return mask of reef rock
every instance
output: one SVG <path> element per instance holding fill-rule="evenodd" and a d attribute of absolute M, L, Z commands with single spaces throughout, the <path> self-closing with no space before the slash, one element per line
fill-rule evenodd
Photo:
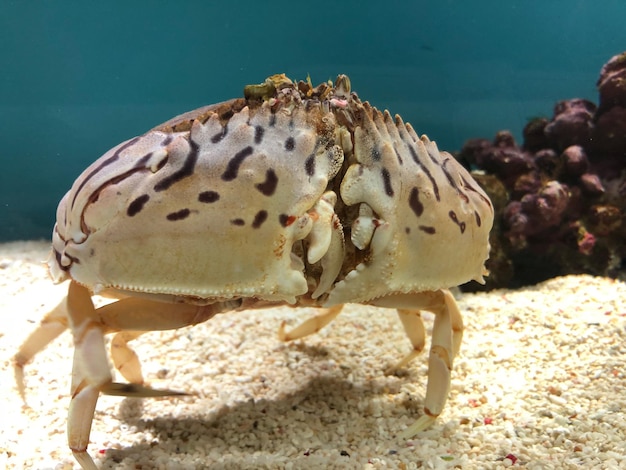
<path fill-rule="evenodd" d="M 615 277 L 626 277 L 626 142 L 626 52 L 612 58 L 602 68 L 598 82 L 599 104 L 579 98 L 560 101 L 555 105 L 552 118 L 541 117 L 529 121 L 523 131 L 524 144 L 518 145 L 509 131 L 499 131 L 493 140 L 473 139 L 466 142 L 458 158 L 480 175 L 476 177 L 494 201 L 496 216 L 491 240 L 492 254 L 487 266 L 492 271 L 486 288 L 512 287 L 539 282 L 553 276 L 574 273 L 586 273 Z M 468 283 L 465 290 L 477 290 L 477 285 Z"/>

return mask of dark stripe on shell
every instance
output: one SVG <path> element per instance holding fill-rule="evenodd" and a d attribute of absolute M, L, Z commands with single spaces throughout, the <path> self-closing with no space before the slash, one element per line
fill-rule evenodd
<path fill-rule="evenodd" d="M 232 181 L 237 177 L 239 168 L 245 159 L 253 153 L 253 148 L 250 146 L 248 146 L 236 153 L 229 161 L 227 167 L 225 171 L 221 176 L 222 180 L 227 181 Z"/>
<path fill-rule="evenodd" d="M 190 150 L 182 167 L 164 178 L 154 186 L 154 190 L 157 192 L 169 189 L 174 184 L 192 175 L 193 175 L 199 154 L 199 145 L 192 140 L 189 141 L 190 146 Z"/>
<path fill-rule="evenodd" d="M 182 209 L 178 211 L 166 215 L 167 220 L 174 221 L 182 220 L 188 217 L 191 213 L 189 209 Z"/>
<path fill-rule="evenodd" d="M 131 217 L 139 213 L 143 208 L 146 203 L 151 197 L 147 194 L 138 197 L 130 203 L 127 209 L 127 215 Z"/>
<path fill-rule="evenodd" d="M 217 201 L 220 197 L 219 193 L 218 193 L 214 191 L 205 191 L 200 193 L 199 192 L 198 198 L 199 202 L 206 203 L 212 203 Z"/>
<path fill-rule="evenodd" d="M 271 168 L 266 171 L 266 177 L 264 182 L 256 184 L 255 186 L 263 195 L 270 196 L 274 194 L 277 186 L 278 180 L 277 176 L 274 170 Z"/>
<path fill-rule="evenodd" d="M 215 135 L 211 137 L 211 142 L 214 144 L 219 143 L 227 134 L 228 130 L 227 125 L 224 125 L 221 132 L 216 133 Z"/>
<path fill-rule="evenodd" d="M 383 180 L 386 195 L 390 197 L 394 196 L 394 191 L 391 182 L 390 175 L 389 171 L 386 168 L 382 168 L 381 173 Z"/>
<path fill-rule="evenodd" d="M 132 139 L 125 144 L 120 147 L 113 155 L 104 161 L 88 174 L 83 180 L 75 192 L 74 197 L 72 201 L 71 208 L 73 208 L 78 195 L 84 187 L 89 180 L 98 173 L 104 168 L 118 160 L 121 152 L 122 152 L 136 143 L 141 137 L 140 136 Z"/>
<path fill-rule="evenodd" d="M 395 146 L 394 144 L 394 151 L 398 161 L 401 166 L 403 163 L 402 157 L 401 156 L 399 152 Z"/>
<path fill-rule="evenodd" d="M 465 203 L 469 203 L 469 198 L 460 188 L 455 180 L 446 168 L 446 164 L 452 159 L 446 158 L 441 166 L 442 170 L 448 181 L 450 185 L 454 188 L 461 199 L 463 199 Z"/>
<path fill-rule="evenodd" d="M 138 169 L 144 169 L 147 162 L 149 161 L 153 154 L 153 152 L 149 152 L 138 160 L 133 167 L 133 168 Z"/>
<path fill-rule="evenodd" d="M 462 176 L 461 177 L 465 188 L 475 193 L 482 199 L 485 204 L 493 210 L 491 200 L 485 196 L 470 183 Z"/>
<path fill-rule="evenodd" d="M 459 226 L 461 233 L 465 233 L 464 232 L 466 228 L 466 223 L 462 221 L 459 220 L 455 212 L 451 210 L 450 212 L 449 210 L 449 216 L 453 222 L 457 224 Z"/>
<path fill-rule="evenodd" d="M 411 144 L 406 144 L 409 150 L 414 161 L 426 175 L 430 181 L 433 187 L 434 194 L 437 200 L 440 201 L 439 189 L 437 184 L 434 178 L 426 166 L 420 161 L 416 151 Z"/>
<path fill-rule="evenodd" d="M 259 144 L 261 143 L 264 135 L 264 129 L 262 126 L 258 125 L 256 127 L 255 125 L 255 130 L 254 143 L 258 145 Z"/>
<path fill-rule="evenodd" d="M 255 216 L 253 221 L 252 223 L 252 227 L 256 229 L 256 228 L 260 228 L 260 227 L 266 220 L 268 216 L 268 212 L 264 210 L 260 210 Z"/>
<path fill-rule="evenodd" d="M 419 191 L 417 187 L 414 187 L 411 192 L 409 199 L 409 204 L 411 208 L 418 218 L 421 216 L 424 210 L 424 206 L 419 200 Z"/>
<path fill-rule="evenodd" d="M 312 154 L 305 160 L 305 170 L 307 175 L 309 176 L 313 176 L 315 172 L 315 156 L 316 155 Z"/>
<path fill-rule="evenodd" d="M 61 270 L 65 271 L 69 271 L 71 264 L 67 266 L 63 266 L 61 262 L 62 256 L 62 255 L 58 250 L 54 249 L 55 257 L 57 264 L 60 268 Z"/>

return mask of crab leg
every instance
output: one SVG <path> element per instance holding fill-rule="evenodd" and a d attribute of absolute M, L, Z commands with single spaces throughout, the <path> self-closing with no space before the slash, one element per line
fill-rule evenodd
<path fill-rule="evenodd" d="M 26 339 L 13 358 L 14 374 L 17 388 L 22 400 L 26 402 L 26 396 L 24 382 L 24 366 L 30 362 L 34 356 L 42 350 L 68 328 L 68 315 L 66 303 L 67 299 L 65 297 L 58 305 L 44 316 L 39 325 Z M 128 342 L 140 336 L 145 331 L 121 331 L 114 336 L 111 341 L 111 355 L 114 365 L 128 382 L 138 384 L 143 384 L 143 377 L 139 360 L 135 352 L 128 346 Z M 111 333 L 111 328 L 106 328 L 105 333 Z"/>
<path fill-rule="evenodd" d="M 130 297 L 107 305 L 98 309 L 98 313 L 101 320 L 110 330 L 119 331 L 113 338 L 111 342 L 111 355 L 115 366 L 130 383 L 137 384 L 143 384 L 143 377 L 139 360 L 135 352 L 128 346 L 128 342 L 135 339 L 146 332 L 148 327 L 152 330 L 165 330 L 178 328 L 199 323 L 207 320 L 217 313 L 218 309 L 216 304 L 206 307 L 200 307 L 190 304 L 173 304 Z"/>
<path fill-rule="evenodd" d="M 326 309 L 320 314 L 306 320 L 289 332 L 285 332 L 285 322 L 283 321 L 279 328 L 278 335 L 279 339 L 286 342 L 301 338 L 320 331 L 325 326 L 333 320 L 341 311 L 344 305 L 340 304 Z"/>
<path fill-rule="evenodd" d="M 67 316 L 74 339 L 75 350 L 68 422 L 68 444 L 77 460 L 84 469 L 96 469 L 95 464 L 86 451 L 95 408 L 99 393 L 127 396 L 154 396 L 175 395 L 181 393 L 167 390 L 156 390 L 136 384 L 121 384 L 113 382 L 107 359 L 104 337 L 107 332 L 120 331 L 115 339 L 120 352 L 113 352 L 116 367 L 123 371 L 127 365 L 129 369 L 122 374 L 134 381 L 142 381 L 141 370 L 135 354 L 125 343 L 137 337 L 147 329 L 156 330 L 174 329 L 204 321 L 229 307 L 228 303 L 220 303 L 204 306 L 180 303 L 169 303 L 136 298 L 126 298 L 96 309 L 92 301 L 90 292 L 84 287 L 75 282 L 70 282 L 67 298 Z"/>
<path fill-rule="evenodd" d="M 68 328 L 66 309 L 66 302 L 65 297 L 57 306 L 44 316 L 39 325 L 27 338 L 13 358 L 14 372 L 16 382 L 19 393 L 23 401 L 25 401 L 24 372 L 24 366 L 40 351 Z"/>
<path fill-rule="evenodd" d="M 87 289 L 72 281 L 69 287 L 67 299 L 67 310 L 75 346 L 72 375 L 71 396 L 67 426 L 68 444 L 76 460 L 86 470 L 91 470 L 97 468 L 87 452 L 89 437 L 95 409 L 100 390 L 103 386 L 112 382 L 112 377 L 108 366 L 104 341 L 104 329 L 102 324 L 97 321 L 96 311 L 89 292 Z"/>
<path fill-rule="evenodd" d="M 87 448 L 95 409 L 99 395 L 99 389 L 88 383 L 81 369 L 80 365 L 79 350 L 75 348 L 72 374 L 71 397 L 68 413 L 67 429 L 68 445 L 72 452 L 74 457 L 83 469 L 88 470 L 94 470 L 97 468 L 91 457 L 87 452 Z"/>
<path fill-rule="evenodd" d="M 426 395 L 424 402 L 424 415 L 417 420 L 414 424 L 401 433 L 401 437 L 408 438 L 429 427 L 436 419 L 444 408 L 449 392 L 453 360 L 460 348 L 463 329 L 463 324 L 461 316 L 453 296 L 448 290 L 439 290 L 409 294 L 400 294 L 378 299 L 370 303 L 384 307 L 392 307 L 403 309 L 410 305 L 414 308 L 432 311 L 435 315 L 431 347 L 429 356 L 428 379 Z M 418 331 L 416 337 L 420 336 Z"/>
<path fill-rule="evenodd" d="M 128 382 L 135 384 L 143 384 L 144 382 L 140 361 L 134 350 L 128 346 L 128 342 L 135 339 L 146 332 L 142 331 L 121 331 L 113 336 L 110 346 L 112 359 L 115 367 Z"/>
<path fill-rule="evenodd" d="M 420 310 L 416 310 L 398 309 L 397 312 L 406 333 L 413 347 L 412 351 L 410 352 L 394 366 L 387 371 L 388 374 L 393 371 L 404 367 L 407 365 L 422 352 L 425 346 L 425 330 L 421 315 Z"/>
<path fill-rule="evenodd" d="M 425 342 L 425 331 L 419 310 L 398 309 L 398 315 L 403 324 L 405 331 L 413 346 L 413 350 L 409 353 L 399 362 L 388 370 L 389 374 L 395 370 L 404 367 L 424 350 Z M 286 342 L 301 338 L 320 331 L 324 327 L 328 324 L 341 312 L 343 305 L 326 308 L 324 312 L 306 320 L 289 332 L 284 331 L 286 322 L 282 322 L 279 328 L 278 334 L 279 340 Z"/>

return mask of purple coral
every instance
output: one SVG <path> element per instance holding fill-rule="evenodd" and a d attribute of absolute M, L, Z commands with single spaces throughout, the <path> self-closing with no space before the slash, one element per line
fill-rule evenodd
<path fill-rule="evenodd" d="M 564 150 L 561 156 L 561 159 L 563 163 L 563 172 L 565 176 L 576 177 L 583 175 L 588 170 L 589 164 L 587 156 L 584 148 L 578 145 L 572 145 Z"/>
<path fill-rule="evenodd" d="M 609 177 L 619 177 L 626 158 L 626 52 L 611 58 L 602 68 L 597 84 L 599 92 L 600 102 L 595 116 L 591 147 L 597 158 L 601 172 L 610 173 Z"/>
<path fill-rule="evenodd" d="M 602 195 L 605 191 L 604 187 L 598 175 L 594 174 L 585 174 L 580 177 L 580 181 L 581 189 L 589 196 L 598 196 Z"/>
<path fill-rule="evenodd" d="M 560 225 L 569 203 L 570 195 L 568 187 L 556 181 L 550 181 L 537 192 L 525 194 L 520 201 L 512 201 L 505 208 L 503 215 L 505 226 L 509 228 L 508 235 L 513 239 L 520 239 L 538 234 L 552 227 L 556 227 Z"/>
<path fill-rule="evenodd" d="M 626 140 L 626 52 L 612 58 L 602 69 L 598 83 L 600 102 L 598 106 L 587 100 L 578 98 L 557 102 L 552 119 L 535 118 L 523 129 L 524 143 L 518 147 L 510 131 L 500 131 L 494 140 L 476 139 L 467 142 L 461 151 L 460 158 L 495 178 L 508 194 L 508 199 L 498 208 L 492 244 L 500 251 L 491 255 L 502 265 L 512 266 L 516 276 L 512 284 L 538 282 L 552 275 L 580 272 L 616 276 L 626 263 Z M 498 186 L 490 183 L 484 188 L 489 192 Z M 489 270 L 498 269 L 488 263 Z"/>
<path fill-rule="evenodd" d="M 580 98 L 558 102 L 554 109 L 554 117 L 545 127 L 544 132 L 549 145 L 556 150 L 563 150 L 567 147 L 573 145 L 585 145 L 589 143 L 591 136 L 593 115 L 596 109 L 595 103 Z"/>
<path fill-rule="evenodd" d="M 608 158 L 614 160 L 622 160 L 626 159 L 626 108 L 620 107 L 613 107 L 596 118 L 593 134 L 593 148 L 595 153 L 600 157 Z M 623 166 L 623 160 L 620 165 Z"/>
<path fill-rule="evenodd" d="M 486 139 L 476 139 L 468 141 L 461 152 L 461 157 L 471 164 L 499 177 L 503 181 L 507 187 L 513 185 L 519 175 L 524 174 L 533 168 L 532 159 L 521 150 L 516 144 L 513 135 L 508 131 L 501 131 L 496 136 L 493 142 Z"/>
<path fill-rule="evenodd" d="M 614 107 L 626 108 L 626 52 L 611 58 L 602 68 L 600 74 L 597 84 L 600 102 L 598 112 L 601 114 Z"/>

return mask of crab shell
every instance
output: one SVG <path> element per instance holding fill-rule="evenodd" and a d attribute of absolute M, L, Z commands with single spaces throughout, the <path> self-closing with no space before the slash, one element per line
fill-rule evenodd
<path fill-rule="evenodd" d="M 493 204 L 471 176 L 450 154 L 441 151 L 425 136 L 419 137 L 410 125 L 369 105 L 350 92 L 349 78 L 340 75 L 334 85 L 323 84 L 315 89 L 303 82 L 296 85 L 282 75 L 272 77 L 261 90 L 249 90 L 244 97 L 189 112 L 110 150 L 83 172 L 59 204 L 49 267 L 55 282 L 70 277 L 93 292 L 108 291 L 195 303 L 205 303 L 246 298 L 290 304 L 327 306 L 350 302 L 365 302 L 387 296 L 447 288 L 473 279 L 481 281 L 489 251 L 488 237 L 493 221 Z"/>

